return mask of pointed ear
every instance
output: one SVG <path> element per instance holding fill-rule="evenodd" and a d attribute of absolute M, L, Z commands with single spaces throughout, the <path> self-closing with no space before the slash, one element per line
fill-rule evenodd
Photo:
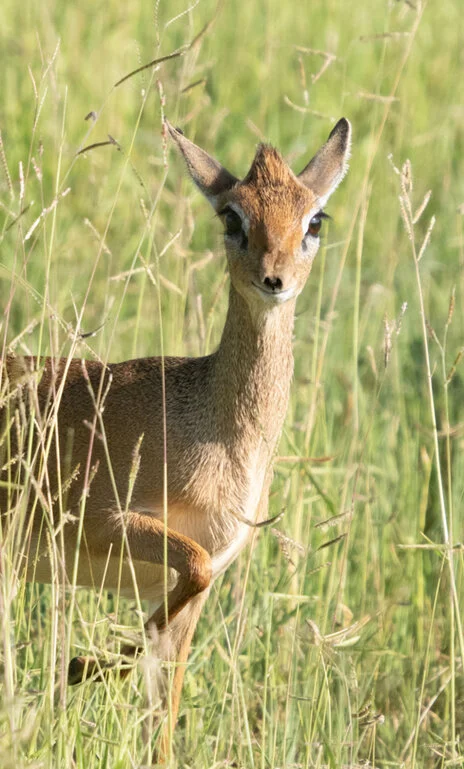
<path fill-rule="evenodd" d="M 331 132 L 327 141 L 308 164 L 298 177 L 300 181 L 317 195 L 322 207 L 336 188 L 343 178 L 348 168 L 348 160 L 350 155 L 351 139 L 351 127 L 348 120 L 341 118 Z"/>
<path fill-rule="evenodd" d="M 239 181 L 207 153 L 185 137 L 179 129 L 175 128 L 166 120 L 166 126 L 171 137 L 180 151 L 184 159 L 191 177 L 197 186 L 216 210 L 220 204 L 221 195 L 233 187 Z"/>

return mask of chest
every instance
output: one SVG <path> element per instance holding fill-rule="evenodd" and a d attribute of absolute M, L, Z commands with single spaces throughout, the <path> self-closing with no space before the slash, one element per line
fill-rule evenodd
<path fill-rule="evenodd" d="M 265 515 L 269 482 L 270 478 L 267 453 L 259 447 L 240 461 L 232 462 L 225 452 L 203 460 L 200 469 L 184 490 L 180 499 L 169 504 L 168 511 L 169 527 L 193 539 L 208 551 L 213 560 L 213 578 L 219 576 L 234 560 L 249 540 L 255 523 Z"/>

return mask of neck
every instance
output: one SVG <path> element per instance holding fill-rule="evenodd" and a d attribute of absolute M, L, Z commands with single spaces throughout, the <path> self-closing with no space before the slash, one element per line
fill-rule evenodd
<path fill-rule="evenodd" d="M 215 412 L 223 439 L 228 443 L 258 443 L 263 439 L 272 453 L 281 431 L 285 417 L 293 368 L 292 339 L 295 299 L 275 306 L 258 316 L 253 316 L 244 298 L 231 285 L 228 312 L 220 345 L 214 356 L 214 385 L 216 405 Z"/>

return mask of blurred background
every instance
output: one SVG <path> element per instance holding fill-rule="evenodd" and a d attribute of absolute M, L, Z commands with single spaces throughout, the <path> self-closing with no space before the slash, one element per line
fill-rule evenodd
<path fill-rule="evenodd" d="M 78 342 L 74 354 L 114 361 L 148 354 L 199 355 L 212 351 L 220 339 L 228 293 L 220 226 L 162 135 L 163 114 L 238 177 L 246 174 L 260 140 L 276 145 L 297 173 L 305 166 L 341 115 L 353 122 L 353 148 L 350 172 L 330 202 L 321 250 L 296 311 L 294 390 L 276 465 L 270 514 L 285 513 L 275 530 L 265 531 L 216 584 L 197 632 L 175 741 L 177 766 L 213 767 L 439 767 L 463 765 L 464 692 L 460 617 L 464 480 L 464 316 L 463 21 L 459 3 L 398 0 L 309 2 L 174 0 L 143 4 L 3 0 L 0 16 L 0 283 L 2 351 L 68 355 L 76 331 L 95 334 Z M 4 687 L 0 691 L 0 748 L 4 766 L 143 766 L 146 669 L 124 684 L 111 680 L 105 688 L 66 690 L 64 673 L 68 650 L 117 647 L 120 627 L 137 624 L 133 606 L 112 596 L 78 593 L 78 609 L 67 615 L 65 598 L 49 587 L 14 585 L 6 570 L 2 585 Z M 416 269 L 415 260 L 428 233 L 431 237 Z M 425 350 L 429 352 L 433 388 L 429 389 Z"/>

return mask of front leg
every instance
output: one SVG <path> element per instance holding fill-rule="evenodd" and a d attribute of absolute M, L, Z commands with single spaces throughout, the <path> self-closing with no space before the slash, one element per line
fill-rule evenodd
<path fill-rule="evenodd" d="M 160 632 L 177 616 L 193 597 L 206 590 L 211 583 L 212 567 L 211 559 L 207 551 L 192 539 L 169 528 L 165 531 L 164 522 L 145 514 L 129 513 L 125 516 L 125 535 L 132 560 L 162 565 L 164 561 L 165 539 L 167 544 L 167 557 L 168 567 L 175 569 L 179 576 L 175 586 L 167 596 L 167 607 L 165 601 L 148 620 L 145 626 L 148 630 L 154 624 Z M 111 543 L 116 554 L 121 549 L 123 537 L 120 531 L 115 539 L 114 530 L 110 532 L 107 526 L 99 526 L 98 534 L 93 531 L 91 536 L 87 535 L 87 542 L 90 542 L 90 554 L 105 553 Z M 71 660 L 68 671 L 68 683 L 72 685 L 77 684 L 86 678 L 94 676 L 102 667 L 95 658 L 78 657 Z M 123 653 L 134 657 L 139 649 L 132 647 L 125 647 Z"/>

